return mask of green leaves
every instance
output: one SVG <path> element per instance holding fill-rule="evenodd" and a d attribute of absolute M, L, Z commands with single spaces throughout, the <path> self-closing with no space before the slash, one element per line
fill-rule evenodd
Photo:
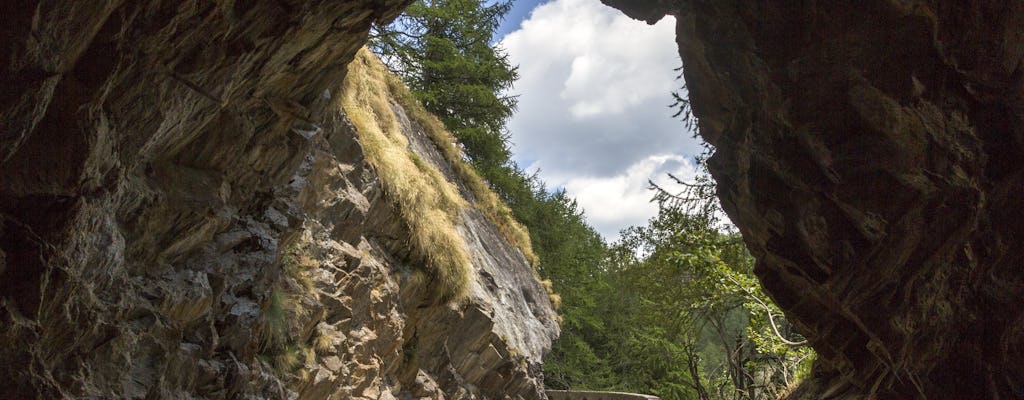
<path fill-rule="evenodd" d="M 555 276 L 571 272 L 573 276 L 589 278 L 570 280 L 567 290 L 580 293 L 577 298 L 589 299 L 582 305 L 566 299 L 562 308 L 573 312 L 563 327 L 563 335 L 574 342 L 570 348 L 556 342 L 558 353 L 547 360 L 546 369 L 558 370 L 559 383 L 582 389 L 617 390 L 657 394 L 664 399 L 773 399 L 792 382 L 813 354 L 807 346 L 789 346 L 776 335 L 767 314 L 769 309 L 783 334 L 794 340 L 800 340 L 762 290 L 753 274 L 753 260 L 737 233 L 724 230 L 716 218 L 720 214 L 709 177 L 696 184 L 684 185 L 678 194 L 656 187 L 660 211 L 647 225 L 623 230 L 621 240 L 609 248 L 602 264 L 581 266 L 581 271 L 551 271 Z M 589 369 L 573 370 L 585 358 L 609 370 L 598 379 Z M 586 356 L 572 352 L 585 348 Z"/>

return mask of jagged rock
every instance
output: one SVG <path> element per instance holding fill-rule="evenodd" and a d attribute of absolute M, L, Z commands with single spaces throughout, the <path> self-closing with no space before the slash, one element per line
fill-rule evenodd
<path fill-rule="evenodd" d="M 8 20 L 1 29 L 4 97 L 0 105 L 0 254 L 0 398 L 244 398 L 248 399 L 399 398 L 542 398 L 538 363 L 557 333 L 554 311 L 522 255 L 479 212 L 469 211 L 458 228 L 469 244 L 474 270 L 472 293 L 464 304 L 437 304 L 416 278 L 408 259 L 408 233 L 365 159 L 353 127 L 333 99 L 348 64 L 365 41 L 371 23 L 388 21 L 408 4 L 408 0 L 282 1 L 222 1 L 78 2 L 5 2 L 0 9 Z M 446 168 L 433 146 L 420 144 L 413 149 L 440 169 Z M 408 121 L 402 132 L 423 137 L 418 127 Z"/>
<path fill-rule="evenodd" d="M 698 118 L 702 136 L 716 148 L 710 164 L 723 206 L 758 260 L 756 271 L 767 291 L 811 342 L 820 356 L 813 375 L 791 398 L 918 398 L 997 399 L 1024 398 L 1024 269 L 1024 211 L 1020 204 L 1024 187 L 1024 81 L 1020 70 L 1024 47 L 1024 9 L 1018 1 L 902 1 L 830 2 L 658 0 L 601 0 L 649 23 L 669 13 L 677 18 L 677 40 L 694 113 Z"/>

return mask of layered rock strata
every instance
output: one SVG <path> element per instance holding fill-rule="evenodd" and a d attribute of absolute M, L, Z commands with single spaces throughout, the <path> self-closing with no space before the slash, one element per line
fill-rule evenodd
<path fill-rule="evenodd" d="M 390 20 L 409 2 L 402 0 L 309 1 L 229 1 L 97 1 L 5 2 L 0 8 L 8 20 L 0 30 L 4 89 L 0 110 L 0 360 L 1 398 L 202 398 L 295 399 L 360 398 L 542 398 L 539 361 L 557 333 L 555 312 L 521 253 L 506 242 L 495 226 L 470 207 L 457 227 L 469 246 L 472 269 L 470 297 L 462 303 L 440 303 L 430 293 L 431 281 L 409 256 L 407 230 L 365 158 L 355 131 L 335 99 L 347 66 L 364 43 L 371 24 Z M 422 136 L 421 128 L 406 120 L 403 128 L 421 157 L 442 170 L 444 160 Z"/>
<path fill-rule="evenodd" d="M 1024 230 L 1024 123 L 1024 82 L 1020 64 L 1024 53 L 1024 3 L 1013 1 L 900 1 L 830 2 L 659 0 L 602 0 L 634 17 L 652 22 L 669 13 L 677 19 L 677 37 L 686 83 L 703 138 L 716 147 L 710 163 L 723 205 L 758 260 L 756 271 L 767 291 L 813 344 L 820 357 L 812 376 L 792 398 L 918 398 L 999 399 L 1024 398 Z"/>

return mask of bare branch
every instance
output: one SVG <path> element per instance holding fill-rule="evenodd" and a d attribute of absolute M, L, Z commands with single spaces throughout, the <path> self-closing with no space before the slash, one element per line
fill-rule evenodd
<path fill-rule="evenodd" d="M 771 326 L 777 338 L 786 345 L 794 347 L 806 345 L 809 343 L 807 339 L 797 342 L 791 341 L 785 338 L 780 332 L 774 320 L 773 313 L 768 305 L 754 294 L 749 291 L 747 287 L 743 286 L 740 282 L 736 281 L 732 276 L 725 276 L 731 281 L 747 293 L 748 296 L 762 306 L 766 311 Z"/>

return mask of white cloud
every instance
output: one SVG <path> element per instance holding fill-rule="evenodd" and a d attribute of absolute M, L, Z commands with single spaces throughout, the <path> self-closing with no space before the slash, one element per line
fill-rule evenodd
<path fill-rule="evenodd" d="M 677 155 L 661 154 L 650 156 L 632 165 L 620 174 L 600 177 L 584 176 L 561 178 L 562 185 L 584 210 L 590 224 L 607 239 L 615 241 L 620 230 L 630 226 L 645 224 L 649 218 L 657 214 L 657 204 L 650 202 L 653 193 L 648 187 L 649 180 L 668 188 L 673 187 L 667 174 L 671 174 L 686 181 L 691 181 L 696 177 L 697 171 L 690 159 Z"/>
<path fill-rule="evenodd" d="M 607 174 L 617 173 L 651 154 L 675 150 L 690 154 L 699 152 L 699 147 L 677 120 L 671 119 L 670 92 L 679 86 L 674 69 L 680 64 L 674 39 L 674 19 L 666 18 L 654 26 L 630 18 L 596 0 L 556 0 L 538 6 L 522 24 L 522 28 L 507 35 L 501 43 L 509 53 L 512 63 L 519 65 L 520 78 L 512 92 L 519 95 L 519 109 L 509 124 L 516 153 L 520 160 L 542 160 L 545 169 L 581 169 L 590 173 Z"/>
<path fill-rule="evenodd" d="M 647 180 L 688 165 L 681 161 L 701 152 L 701 147 L 672 115 L 670 92 L 679 87 L 674 69 L 680 65 L 674 37 L 674 19 L 667 17 L 654 26 L 633 20 L 595 0 L 554 0 L 537 7 L 519 29 L 507 35 L 501 43 L 508 52 L 513 63 L 519 65 L 520 78 L 512 92 L 519 95 L 519 109 L 509 124 L 517 162 L 530 169 L 540 168 L 542 177 L 553 187 L 564 187 L 586 210 L 589 221 L 609 239 L 616 237 L 618 230 L 634 224 L 642 224 L 657 211 L 648 201 Z"/>

